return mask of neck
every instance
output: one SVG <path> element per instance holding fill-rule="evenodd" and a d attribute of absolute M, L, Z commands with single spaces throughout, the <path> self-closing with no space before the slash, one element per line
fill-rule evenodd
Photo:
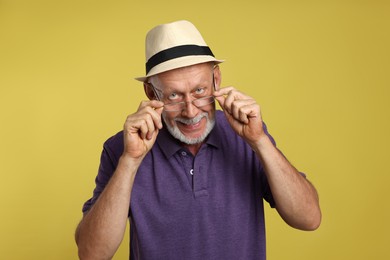
<path fill-rule="evenodd" d="M 182 145 L 189 150 L 193 155 L 193 156 L 197 156 L 196 155 L 200 149 L 203 143 L 204 142 L 196 144 L 190 145 L 186 144 Z"/>

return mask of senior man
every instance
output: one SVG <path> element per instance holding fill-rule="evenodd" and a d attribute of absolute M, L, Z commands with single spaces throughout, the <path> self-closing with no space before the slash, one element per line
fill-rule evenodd
<path fill-rule="evenodd" d="M 306 176 L 297 171 L 276 147 L 262 120 L 259 104 L 252 98 L 231 87 L 221 88 L 221 72 L 218 64 L 223 61 L 216 58 L 194 25 L 186 20 L 157 26 L 148 32 L 146 39 L 146 75 L 137 79 L 143 82 L 145 93 L 149 99 L 140 103 L 137 111 L 127 117 L 123 130 L 105 142 L 93 197 L 84 204 L 83 211 L 84 215 L 76 231 L 76 238 L 80 259 L 110 259 L 115 253 L 123 238 L 128 218 L 130 222 L 130 259 L 266 259 L 264 210 L 263 198 L 274 207 L 289 226 L 304 230 L 314 230 L 320 225 L 321 215 L 317 192 Z M 216 99 L 223 111 L 216 110 Z"/>

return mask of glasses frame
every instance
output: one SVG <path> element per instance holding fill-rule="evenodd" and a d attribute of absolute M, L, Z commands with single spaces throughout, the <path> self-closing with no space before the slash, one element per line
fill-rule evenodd
<path fill-rule="evenodd" d="M 194 99 L 191 101 L 183 101 L 179 102 L 165 103 L 164 101 L 164 111 L 169 112 L 177 112 L 182 111 L 185 109 L 185 105 L 188 103 L 190 103 L 196 107 L 199 108 L 210 104 L 214 102 L 215 102 L 214 96 L 212 95 L 208 96 Z M 148 83 L 153 91 L 156 98 L 158 100 L 163 102 L 160 97 L 157 91 L 163 92 L 162 90 L 155 87 L 154 87 L 152 83 L 148 82 Z M 201 100 L 205 100 L 206 99 L 212 99 L 212 101 L 206 104 L 200 106 L 193 103 Z M 176 110 L 167 108 L 167 105 L 179 105 L 183 108 Z M 215 80 L 214 72 L 213 70 L 212 81 L 213 90 L 216 91 Z"/>

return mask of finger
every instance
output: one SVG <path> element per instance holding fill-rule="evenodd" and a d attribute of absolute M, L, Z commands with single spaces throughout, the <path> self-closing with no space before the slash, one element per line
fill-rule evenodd
<path fill-rule="evenodd" d="M 257 118 L 257 117 L 261 118 L 260 115 L 260 108 L 258 104 L 254 101 L 250 101 L 252 102 L 248 102 L 245 106 L 241 107 L 240 112 L 240 120 L 246 124 L 248 124 L 250 119 Z"/>
<path fill-rule="evenodd" d="M 162 127 L 162 123 L 161 114 L 163 109 L 162 107 L 154 110 L 149 110 L 147 116 L 149 129 L 152 130 L 152 134 L 156 129 L 161 129 Z"/>
<path fill-rule="evenodd" d="M 216 97 L 218 96 L 229 95 L 227 94 L 233 90 L 235 90 L 235 88 L 231 86 L 227 87 L 221 88 L 218 90 L 214 91 L 214 96 L 216 96 Z"/>
<path fill-rule="evenodd" d="M 236 90 L 234 87 L 230 86 L 228 87 L 222 88 L 214 92 L 214 96 L 215 98 L 219 103 L 221 107 L 225 112 L 230 113 L 231 113 L 230 105 L 231 103 L 232 97 L 230 97 L 227 101 L 227 97 L 229 97 L 232 93 L 232 92 Z"/>
<path fill-rule="evenodd" d="M 162 108 L 164 105 L 165 104 L 161 101 L 155 100 L 151 100 L 150 103 L 151 107 L 153 107 L 155 109 Z"/>
<path fill-rule="evenodd" d="M 153 128 L 156 128 L 161 129 L 162 127 L 161 115 L 163 110 L 163 108 L 162 106 L 157 108 L 151 107 L 153 106 L 148 105 L 144 107 L 143 108 L 141 104 L 139 111 L 137 111 L 137 114 L 141 117 L 145 117 L 145 119 L 152 120 L 150 121 L 154 124 Z"/>
<path fill-rule="evenodd" d="M 148 114 L 145 120 L 145 122 L 147 126 L 147 132 L 146 137 L 148 140 L 152 139 L 152 137 L 156 129 L 155 122 L 153 120 L 152 116 L 149 114 Z"/>
<path fill-rule="evenodd" d="M 147 111 L 143 114 L 141 119 L 142 121 L 140 125 L 140 132 L 142 139 L 147 138 L 145 139 L 151 140 L 158 129 L 161 129 L 162 127 L 161 115 L 157 112 L 149 107 L 146 108 Z M 158 109 L 162 110 L 162 107 Z"/>
<path fill-rule="evenodd" d="M 136 134 L 142 139 L 150 139 L 153 133 L 154 133 L 156 129 L 153 119 L 152 121 L 152 117 L 149 113 L 142 111 L 142 113 L 138 112 L 135 114 L 128 116 L 124 128 L 129 134 Z M 149 107 L 148 109 L 155 113 L 154 110 Z"/>
<path fill-rule="evenodd" d="M 239 112 L 239 119 L 242 123 L 247 124 L 249 123 L 249 119 L 250 115 L 253 111 L 252 105 L 246 105 L 242 107 L 241 108 Z"/>
<path fill-rule="evenodd" d="M 240 121 L 245 124 L 248 124 L 249 122 L 247 114 L 244 112 L 246 111 L 240 110 L 239 117 L 239 121 Z"/>
<path fill-rule="evenodd" d="M 242 109 L 248 102 L 247 100 L 236 100 L 232 102 L 231 109 L 231 113 L 235 119 L 240 121 L 244 123 L 246 123 L 246 117 L 245 114 Z M 243 121 L 244 116 L 245 118 Z"/>
<path fill-rule="evenodd" d="M 140 134 L 141 139 L 146 139 L 147 135 L 149 131 L 148 126 L 145 120 L 141 120 L 141 121 L 138 127 L 139 131 L 139 136 Z"/>
<path fill-rule="evenodd" d="M 245 124 L 248 123 L 248 116 L 246 112 L 247 111 L 247 107 L 257 103 L 255 101 L 251 99 L 246 99 L 248 100 L 235 100 L 232 104 L 232 114 L 235 119 L 240 121 Z"/>
<path fill-rule="evenodd" d="M 163 127 L 162 122 L 161 116 L 163 111 L 163 107 L 159 107 L 161 108 L 156 108 L 153 117 L 152 117 L 154 122 L 158 129 L 161 129 Z"/>
<path fill-rule="evenodd" d="M 225 96 L 234 95 L 232 96 L 236 99 L 251 99 L 251 97 L 239 91 L 233 87 L 226 87 L 214 92 L 214 95 L 217 96 Z"/>
<path fill-rule="evenodd" d="M 223 95 L 221 96 L 215 96 L 215 98 L 219 104 L 222 109 L 224 108 L 225 97 Z"/>
<path fill-rule="evenodd" d="M 154 109 L 156 109 L 160 108 L 164 106 L 164 103 L 160 101 L 156 100 L 145 100 L 147 101 L 142 101 L 139 106 L 138 108 L 138 112 L 139 111 L 145 108 L 146 107 L 150 107 Z"/>
<path fill-rule="evenodd" d="M 232 90 L 228 92 L 226 98 L 225 96 L 224 109 L 230 114 L 234 113 L 233 112 L 233 103 L 236 99 L 234 92 L 234 90 Z"/>

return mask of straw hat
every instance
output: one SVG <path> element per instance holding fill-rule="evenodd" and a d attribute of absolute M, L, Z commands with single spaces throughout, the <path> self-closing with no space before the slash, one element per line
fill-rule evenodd
<path fill-rule="evenodd" d="M 158 25 L 149 31 L 146 37 L 145 45 L 146 67 L 146 75 L 135 79 L 144 82 L 148 77 L 167 71 L 174 69 L 197 64 L 212 61 L 217 64 L 223 62 L 223 60 L 217 60 L 197 29 L 191 22 L 182 20 L 166 24 Z"/>

